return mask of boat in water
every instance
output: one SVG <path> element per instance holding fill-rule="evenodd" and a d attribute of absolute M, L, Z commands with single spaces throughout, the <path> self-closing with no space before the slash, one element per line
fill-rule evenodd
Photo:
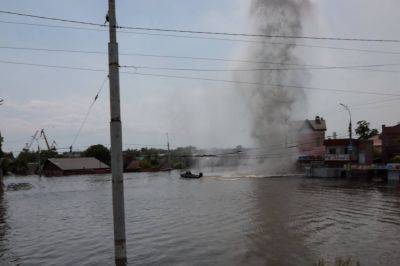
<path fill-rule="evenodd" d="M 188 171 L 184 173 L 181 173 L 181 177 L 183 178 L 194 179 L 203 177 L 203 174 L 201 172 L 197 175 L 192 173 L 189 171 Z"/>

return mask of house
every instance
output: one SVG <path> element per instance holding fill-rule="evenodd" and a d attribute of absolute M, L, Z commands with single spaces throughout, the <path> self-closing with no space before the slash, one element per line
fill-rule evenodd
<path fill-rule="evenodd" d="M 374 152 L 381 154 L 382 150 L 382 144 L 381 135 L 376 135 L 368 139 L 373 141 L 373 144 Z"/>
<path fill-rule="evenodd" d="M 398 124 L 398 125 L 390 127 L 386 127 L 385 125 L 382 125 L 381 139 L 382 141 L 382 160 L 385 164 L 386 163 L 390 162 L 391 159 L 397 155 L 400 155 L 400 124 Z"/>
<path fill-rule="evenodd" d="M 350 139 L 328 139 L 324 141 L 324 145 L 326 150 L 325 157 L 325 164 L 329 165 L 342 166 L 346 164 L 351 163 L 363 165 L 369 165 L 373 163 L 373 140 L 363 140 L 353 139 L 351 142 L 352 150 L 349 149 L 350 143 Z"/>
<path fill-rule="evenodd" d="M 289 139 L 289 143 L 288 147 L 292 146 L 297 148 L 299 155 L 299 161 L 323 160 L 325 153 L 325 148 L 323 144 L 325 137 L 326 129 L 326 122 L 321 116 L 316 116 L 314 120 L 307 119 L 303 121 L 296 121 L 292 123 L 290 127 L 291 135 Z"/>
<path fill-rule="evenodd" d="M 110 167 L 97 159 L 92 157 L 83 157 L 81 158 L 53 158 L 46 160 L 43 166 L 43 172 L 45 176 L 59 176 L 72 175 L 93 174 L 110 173 Z"/>

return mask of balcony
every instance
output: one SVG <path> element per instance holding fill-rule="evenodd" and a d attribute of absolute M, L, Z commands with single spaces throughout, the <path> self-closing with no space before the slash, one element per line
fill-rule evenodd
<path fill-rule="evenodd" d="M 326 154 L 325 157 L 325 161 L 350 161 L 351 159 L 351 158 L 350 154 Z"/>

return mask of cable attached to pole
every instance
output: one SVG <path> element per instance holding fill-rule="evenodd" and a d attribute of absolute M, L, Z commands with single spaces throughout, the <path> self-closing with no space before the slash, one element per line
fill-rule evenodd
<path fill-rule="evenodd" d="M 89 107 L 81 124 L 69 148 L 70 150 L 71 153 L 72 151 L 73 145 L 75 144 L 83 128 L 87 121 L 89 115 L 102 90 L 108 79 L 108 74 L 104 79 L 92 102 Z"/>

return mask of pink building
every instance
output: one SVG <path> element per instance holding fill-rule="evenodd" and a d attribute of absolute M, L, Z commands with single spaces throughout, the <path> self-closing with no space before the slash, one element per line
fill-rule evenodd
<path fill-rule="evenodd" d="M 299 154 L 299 160 L 303 161 L 318 160 L 323 160 L 325 153 L 325 148 L 323 144 L 325 139 L 326 127 L 326 121 L 322 117 L 316 116 L 314 120 L 307 119 L 304 121 L 300 121 L 293 123 L 295 135 L 297 140 L 296 144 Z"/>

